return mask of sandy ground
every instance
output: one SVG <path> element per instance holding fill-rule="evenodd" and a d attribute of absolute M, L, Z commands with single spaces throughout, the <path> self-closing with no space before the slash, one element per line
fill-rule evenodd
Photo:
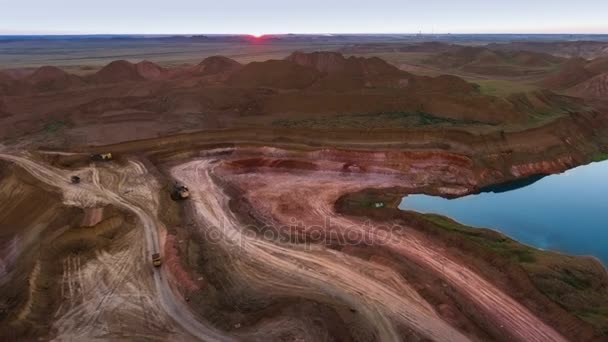
<path fill-rule="evenodd" d="M 469 338 L 448 325 L 408 285 L 407 280 L 376 264 L 361 261 L 325 248 L 306 250 L 248 236 L 229 208 L 228 197 L 213 179 L 215 164 L 208 160 L 188 162 L 172 169 L 172 176 L 193 188 L 193 200 L 201 226 L 219 231 L 225 239 L 219 241 L 237 247 L 237 252 L 246 254 L 248 258 L 263 261 L 262 267 L 280 271 L 277 278 L 289 271 L 291 279 L 297 279 L 298 286 L 305 284 L 331 297 L 337 297 L 364 312 L 378 328 L 382 340 L 399 340 L 393 322 L 399 322 L 434 340 L 468 340 Z M 331 206 L 340 194 L 369 187 L 389 187 L 403 184 L 404 179 L 382 174 L 345 176 L 341 172 L 276 173 L 257 172 L 234 176 L 230 179 L 248 192 L 248 196 L 254 207 L 272 225 L 288 225 L 296 220 L 305 227 L 321 227 L 329 218 L 332 230 L 343 231 L 354 228 L 368 235 L 375 235 L 384 232 L 362 222 L 349 220 L 335 215 Z M 561 341 L 565 339 L 508 296 L 470 269 L 445 257 L 427 241 L 421 241 L 416 235 L 393 235 L 385 243 L 392 249 L 421 265 L 457 287 L 462 295 L 468 296 L 508 335 L 520 341 Z M 242 273 L 249 281 L 268 282 L 268 279 L 257 279 L 246 270 Z M 283 208 L 296 208 L 290 211 Z"/>
<path fill-rule="evenodd" d="M 331 233 L 349 243 L 362 237 L 366 238 L 363 244 L 373 249 L 389 251 L 422 268 L 431 276 L 444 282 L 475 307 L 504 340 L 531 341 L 566 341 L 564 337 L 474 269 L 453 257 L 432 241 L 406 226 L 386 227 L 336 213 L 332 204 L 343 194 L 368 188 L 401 187 L 421 187 L 449 171 L 450 176 L 465 180 L 474 176 L 466 172 L 469 160 L 449 155 L 414 154 L 400 161 L 408 164 L 401 172 L 386 154 L 356 154 L 362 163 L 345 163 L 335 151 L 291 152 L 286 149 L 255 148 L 230 148 L 202 153 L 200 157 L 172 164 L 169 171 L 172 178 L 189 186 L 192 195 L 188 205 L 192 210 L 194 225 L 200 234 L 209 237 L 231 257 L 225 261 L 240 286 L 279 295 L 310 299 L 332 306 L 349 307 L 373 327 L 375 339 L 383 341 L 402 341 L 404 328 L 414 337 L 439 341 L 481 341 L 477 335 L 456 326 L 435 303 L 430 303 L 420 294 L 418 285 L 386 263 L 356 257 L 328 245 L 313 243 L 289 243 L 265 232 L 283 232 L 288 226 L 307 236 Z M 137 227 L 109 251 L 97 252 L 94 259 L 85 262 L 76 255 L 62 261 L 61 295 L 63 300 L 52 319 L 55 340 L 123 339 L 228 341 L 233 340 L 267 340 L 272 332 L 294 330 L 293 340 L 316 340 L 307 331 L 308 322 L 287 317 L 261 321 L 251 328 L 229 332 L 220 330 L 192 311 L 170 280 L 167 267 L 151 268 L 149 254 L 165 251 L 163 247 L 166 228 L 159 218 L 161 185 L 141 161 L 127 158 L 123 162 L 91 164 L 75 170 L 65 170 L 45 164 L 27 153 L 0 150 L 0 159 L 14 163 L 43 183 L 60 191 L 65 205 L 84 208 L 86 221 L 95 222 L 103 216 L 98 208 L 111 205 L 131 213 L 137 220 Z M 229 188 L 241 190 L 243 198 L 251 205 L 249 214 L 271 229 L 256 235 L 231 205 L 232 196 Z M 446 185 L 442 192 L 456 194 L 468 191 L 462 185 Z M 8 245 L 2 260 L 16 259 L 19 254 Z M 70 177 L 75 171 L 82 177 L 81 184 L 70 184 Z M 18 316 L 26 319 L 32 304 L 28 301 Z M 35 264 L 29 282 L 35 282 L 40 266 Z"/>
<path fill-rule="evenodd" d="M 121 252 L 111 255 L 103 253 L 97 256 L 95 261 L 82 265 L 78 259 L 70 258 L 64 264 L 64 280 L 62 284 L 62 294 L 66 299 L 56 314 L 54 326 L 58 340 L 89 339 L 110 336 L 114 338 L 157 338 L 163 340 L 170 336 L 177 339 L 228 340 L 221 334 L 193 318 L 183 300 L 174 296 L 162 269 L 151 269 L 149 258 L 152 253 L 159 251 L 158 228 L 156 214 L 158 207 L 158 185 L 152 178 L 146 177 L 144 166 L 132 161 L 126 168 L 114 169 L 110 166 L 101 168 L 93 166 L 78 170 L 84 180 L 80 185 L 74 185 L 69 182 L 70 172 L 38 163 L 22 155 L 0 154 L 0 158 L 17 164 L 41 181 L 62 190 L 65 204 L 88 208 L 110 203 L 134 213 L 139 219 L 142 230 L 135 231 Z M 142 327 L 142 332 L 138 332 L 134 327 Z"/>

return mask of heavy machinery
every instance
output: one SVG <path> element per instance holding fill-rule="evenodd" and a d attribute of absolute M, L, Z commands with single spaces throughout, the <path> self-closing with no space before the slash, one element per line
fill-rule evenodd
<path fill-rule="evenodd" d="M 161 257 L 160 253 L 153 253 L 152 256 L 152 262 L 154 267 L 160 267 L 162 263 Z"/>
<path fill-rule="evenodd" d="M 91 159 L 94 161 L 109 161 L 113 159 L 112 153 L 102 153 L 98 154 L 95 154 L 91 155 Z"/>
<path fill-rule="evenodd" d="M 172 192 L 171 196 L 173 200 L 184 200 L 189 198 L 190 196 L 189 189 L 185 186 L 183 185 L 175 184 Z"/>

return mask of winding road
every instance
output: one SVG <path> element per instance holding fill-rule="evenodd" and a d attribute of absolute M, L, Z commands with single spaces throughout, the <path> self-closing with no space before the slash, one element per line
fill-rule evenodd
<path fill-rule="evenodd" d="M 91 172 L 92 184 L 82 183 L 76 186 L 69 182 L 71 172 L 44 165 L 26 157 L 13 154 L 0 153 L 0 158 L 14 163 L 21 167 L 39 180 L 64 192 L 74 191 L 77 186 L 77 191 L 84 191 L 92 195 L 131 212 L 137 216 L 145 231 L 147 255 L 160 251 L 158 235 L 158 228 L 156 217 L 129 200 L 122 197 L 115 191 L 110 190 L 102 185 L 100 180 L 99 171 L 95 166 L 80 170 L 80 174 L 87 171 Z M 234 341 L 235 339 L 212 327 L 199 320 L 189 309 L 181 297 L 176 295 L 168 282 L 165 268 L 154 268 L 153 276 L 158 298 L 166 314 L 190 335 L 202 341 Z"/>
<path fill-rule="evenodd" d="M 441 318 L 430 304 L 424 300 L 408 281 L 389 267 L 325 248 L 303 249 L 289 244 L 271 241 L 247 234 L 244 225 L 230 208 L 229 199 L 214 170 L 223 164 L 210 157 L 186 162 L 172 167 L 170 171 L 172 177 L 190 187 L 191 203 L 199 229 L 221 234 L 219 241 L 225 249 L 240 256 L 239 276 L 262 287 L 272 284 L 295 293 L 319 292 L 330 301 L 338 301 L 358 309 L 376 328 L 379 339 L 383 341 L 398 341 L 402 340 L 397 323 L 412 329 L 424 337 L 437 341 L 467 341 L 471 339 Z M 279 210 L 286 200 L 300 201 L 305 196 L 304 212 L 299 212 L 307 225 L 323 225 L 318 219 L 330 217 L 334 228 L 342 231 L 352 226 L 371 234 L 379 234 L 377 227 L 337 215 L 331 206 L 338 193 L 371 187 L 395 186 L 399 180 L 389 175 L 336 177 L 332 172 L 302 173 L 292 174 L 273 174 L 271 180 L 264 174 L 226 176 L 229 181 L 248 189 L 250 201 L 278 222 L 288 222 L 290 213 Z M 566 341 L 562 336 L 521 305 L 470 269 L 442 255 L 440 251 L 414 235 L 406 236 L 396 235 L 385 241 L 386 247 L 421 265 L 458 289 L 460 294 L 466 296 L 509 335 L 520 341 Z M 65 199 L 77 205 L 93 202 L 105 202 L 127 210 L 136 216 L 144 229 L 148 256 L 159 251 L 159 231 L 164 228 L 157 217 L 158 205 L 152 198 L 145 201 L 127 195 L 124 175 L 119 166 L 98 168 L 94 165 L 78 170 L 79 174 L 88 174 L 91 180 L 74 186 L 69 181 L 71 171 L 60 169 L 35 161 L 26 154 L 0 152 L 0 158 L 16 164 L 41 181 L 62 191 Z M 238 339 L 211 326 L 193 314 L 181 297 L 174 293 L 168 279 L 165 268 L 154 268 L 153 276 L 157 297 L 165 313 L 192 337 L 205 341 L 230 341 Z M 130 161 L 129 165 L 142 177 L 148 173 L 141 163 Z M 160 190 L 149 182 L 147 192 L 157 194 Z M 271 277 L 259 277 L 259 269 Z"/>

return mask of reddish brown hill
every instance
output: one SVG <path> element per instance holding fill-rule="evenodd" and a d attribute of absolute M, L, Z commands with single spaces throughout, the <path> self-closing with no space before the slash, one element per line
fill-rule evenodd
<path fill-rule="evenodd" d="M 3 72 L 0 72 L 0 94 L 6 94 L 8 91 L 13 80 L 9 75 Z"/>
<path fill-rule="evenodd" d="M 253 62 L 246 65 L 231 75 L 227 82 L 231 85 L 242 87 L 266 87 L 288 89 L 302 89 L 311 85 L 320 77 L 320 73 L 311 67 L 303 66 L 287 60 L 271 60 L 263 62 Z"/>
<path fill-rule="evenodd" d="M 600 57 L 602 58 L 597 58 L 589 62 L 585 67 L 587 69 L 593 72 L 598 74 L 601 73 L 608 72 L 608 57 Z"/>
<path fill-rule="evenodd" d="M 509 51 L 526 51 L 546 53 L 556 56 L 568 58 L 579 57 L 591 59 L 603 56 L 608 56 L 608 42 L 600 41 L 578 41 L 533 42 L 531 41 L 525 42 L 493 43 L 488 45 L 488 47 L 494 50 Z"/>
<path fill-rule="evenodd" d="M 23 81 L 31 85 L 36 91 L 54 91 L 63 90 L 72 87 L 80 86 L 84 84 L 84 82 L 80 77 L 66 73 L 66 72 L 56 67 L 50 66 L 43 66 L 30 75 L 26 77 Z"/>
<path fill-rule="evenodd" d="M 562 63 L 563 59 L 548 54 L 525 51 L 497 51 L 489 49 L 485 47 L 453 47 L 451 50 L 434 56 L 424 61 L 427 63 L 443 69 L 461 69 L 468 72 L 491 75 L 515 76 L 538 72 L 545 68 Z"/>
<path fill-rule="evenodd" d="M 461 78 L 451 75 L 442 75 L 437 77 L 417 76 L 411 79 L 411 84 L 410 89 L 417 92 L 442 92 L 454 94 L 477 92 L 478 86 L 472 83 L 467 82 Z"/>
<path fill-rule="evenodd" d="M 565 63 L 557 72 L 545 78 L 541 83 L 545 88 L 558 90 L 570 88 L 595 76 L 595 73 L 585 68 L 587 61 L 581 58 L 574 58 Z"/>
<path fill-rule="evenodd" d="M 89 79 L 96 83 L 112 83 L 137 81 L 166 79 L 172 77 L 174 73 L 173 71 L 163 68 L 156 64 L 149 61 L 144 61 L 134 64 L 125 60 L 118 60 L 110 63 L 94 74 L 89 77 Z"/>
<path fill-rule="evenodd" d="M 320 72 L 329 73 L 344 73 L 352 75 L 376 76 L 381 75 L 389 75 L 402 74 L 403 72 L 394 66 L 377 57 L 367 58 L 353 56 L 346 58 L 341 53 L 331 52 L 317 52 L 311 53 L 295 52 L 285 59 L 291 61 L 300 65 L 314 68 Z"/>
<path fill-rule="evenodd" d="M 36 83 L 49 81 L 59 79 L 65 78 L 69 75 L 62 70 L 56 67 L 52 66 L 44 66 L 37 69 L 30 75 L 24 79 L 31 83 Z"/>
<path fill-rule="evenodd" d="M 154 80 L 166 78 L 169 76 L 168 70 L 159 66 L 159 65 L 153 63 L 145 60 L 135 64 L 135 69 L 138 75 L 142 78 L 149 80 Z"/>
<path fill-rule="evenodd" d="M 511 53 L 507 53 L 507 56 L 511 58 L 519 65 L 533 67 L 543 67 L 564 62 L 564 59 L 544 53 L 539 53 L 527 51 L 518 51 Z"/>
<path fill-rule="evenodd" d="M 286 60 L 302 66 L 313 68 L 322 74 L 322 77 L 315 83 L 314 87 L 318 89 L 337 90 L 339 91 L 346 90 L 358 89 L 366 87 L 395 87 L 405 84 L 412 75 L 399 69 L 392 65 L 377 57 L 367 58 L 353 56 L 346 58 L 342 54 L 334 52 L 318 52 L 310 53 L 296 52 L 286 58 Z"/>
<path fill-rule="evenodd" d="M 608 72 L 606 72 L 595 76 L 590 79 L 578 84 L 569 90 L 569 93 L 575 96 L 589 98 L 595 98 L 602 99 L 608 98 Z"/>
<path fill-rule="evenodd" d="M 97 83 L 113 83 L 131 81 L 140 81 L 145 79 L 140 74 L 136 65 L 125 60 L 117 60 L 119 61 L 114 61 L 104 67 L 92 76 L 91 77 L 92 80 Z"/>
<path fill-rule="evenodd" d="M 195 68 L 195 74 L 200 75 L 206 75 L 229 74 L 239 69 L 243 66 L 236 61 L 226 57 L 222 56 L 213 56 L 205 59 L 199 64 Z"/>
<path fill-rule="evenodd" d="M 442 68 L 458 68 L 474 62 L 497 63 L 501 58 L 495 53 L 483 47 L 471 47 L 467 46 L 465 47 L 459 47 L 443 53 L 434 56 L 425 61 L 426 63 L 441 67 Z"/>
<path fill-rule="evenodd" d="M 6 106 L 3 99 L 0 98 L 0 118 L 4 118 L 10 116 L 10 113 L 7 111 Z"/>
<path fill-rule="evenodd" d="M 561 95 L 545 89 L 537 91 L 524 93 L 517 93 L 508 97 L 509 102 L 513 104 L 516 110 L 519 112 L 531 114 L 542 114 L 561 113 L 571 111 L 579 111 L 584 108 L 582 99 L 573 98 L 568 96 Z"/>
<path fill-rule="evenodd" d="M 2 70 L 2 74 L 3 74 L 13 80 L 20 80 L 25 78 L 35 72 L 36 68 L 13 68 L 9 69 L 6 69 Z"/>

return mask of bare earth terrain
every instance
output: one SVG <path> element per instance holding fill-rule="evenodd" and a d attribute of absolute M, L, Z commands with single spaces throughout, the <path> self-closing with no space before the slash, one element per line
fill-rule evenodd
<path fill-rule="evenodd" d="M 600 40 L 512 42 L 490 37 L 440 37 L 428 42 L 419 37 L 282 37 L 161 37 L 104 41 L 101 37 L 79 41 L 2 41 L 0 48 L 13 53 L 0 59 L 7 66 L 0 74 L 0 339 L 8 341 L 47 340 L 222 341 L 604 341 L 608 339 L 608 273 L 599 260 L 536 250 L 494 231 L 463 226 L 445 217 L 397 210 L 401 197 L 414 192 L 453 197 L 474 193 L 486 186 L 536 175 L 557 173 L 608 156 L 607 42 Z M 58 49 L 60 58 L 49 53 L 17 63 L 34 46 Z M 114 62 L 88 49 L 106 45 Z M 177 201 L 178 185 L 188 186 L 188 198 Z M 151 255 L 159 253 L 163 264 L 154 268 Z M 566 272 L 586 287 L 560 276 Z"/>

